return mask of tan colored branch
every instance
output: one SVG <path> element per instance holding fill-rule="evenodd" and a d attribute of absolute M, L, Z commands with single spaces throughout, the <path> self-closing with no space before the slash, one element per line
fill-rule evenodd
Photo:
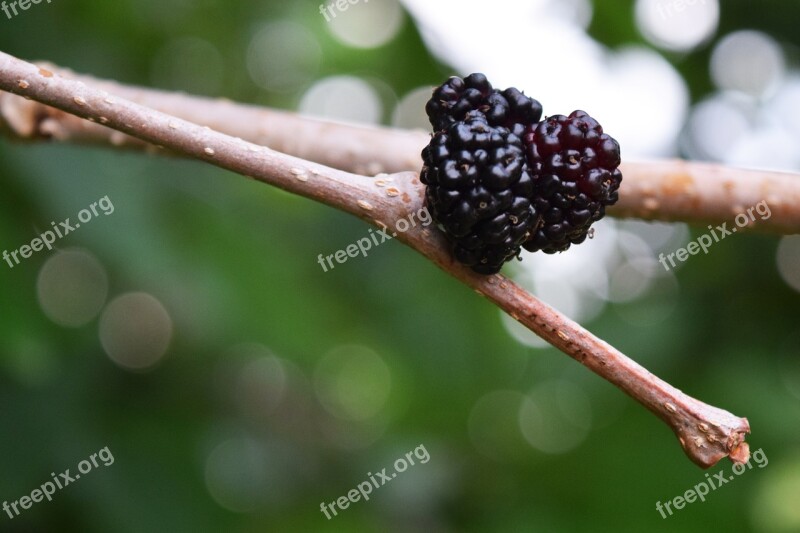
<path fill-rule="evenodd" d="M 96 122 L 146 142 L 242 174 L 345 211 L 392 232 L 398 221 L 423 208 L 423 189 L 415 172 L 402 172 L 375 179 L 334 169 L 277 152 L 139 105 L 85 84 L 63 78 L 50 71 L 0 53 L 0 88 Z M 442 234 L 437 230 L 417 225 L 397 234 L 397 238 L 418 251 L 444 270 L 459 279 L 556 347 L 617 386 L 667 422 L 679 438 L 685 452 L 698 466 L 709 467 L 727 455 L 735 462 L 745 462 L 750 456 L 744 438 L 750 429 L 747 420 L 701 402 L 683 393 L 656 377 L 615 349 L 501 275 L 481 276 L 455 262 L 449 253 Z"/>
<path fill-rule="evenodd" d="M 328 122 L 278 110 L 235 103 L 227 100 L 207 98 L 136 87 L 76 74 L 69 70 L 40 62 L 39 67 L 145 106 L 284 153 L 339 169 L 366 175 L 414 170 L 421 166 L 420 150 L 428 141 L 428 135 L 421 131 L 410 131 Z M 135 138 L 83 120 L 60 110 L 4 93 L 0 98 L 0 125 L 17 138 L 29 140 L 50 139 L 89 144 L 100 144 L 141 149 L 147 145 Z"/>
<path fill-rule="evenodd" d="M 371 176 L 383 172 L 417 171 L 421 165 L 420 151 L 430 138 L 426 132 L 334 123 L 279 111 L 220 100 L 134 87 L 75 74 L 68 70 L 41 63 L 43 68 L 145 106 L 284 153 L 350 172 Z M 736 169 L 717 165 L 675 160 L 654 162 L 625 162 L 622 167 L 624 175 L 619 203 L 608 211 L 612 216 L 709 224 L 730 223 L 735 216 L 762 201 L 766 201 L 772 213 L 771 218 L 758 221 L 753 230 L 800 234 L 800 179 L 794 174 Z M 17 138 L 33 140 L 50 139 L 67 142 L 112 145 L 118 148 L 149 149 L 147 144 L 133 137 L 83 120 L 54 108 L 4 93 L 0 98 L 0 126 Z"/>
<path fill-rule="evenodd" d="M 683 221 L 699 224 L 718 224 L 727 223 L 730 228 L 735 217 L 762 202 L 766 202 L 771 214 L 763 220 L 757 218 L 751 229 L 758 231 L 769 231 L 788 234 L 800 233 L 800 175 L 785 173 L 739 169 L 718 165 L 675 160 L 671 161 L 627 163 L 623 164 L 624 179 L 620 191 L 620 202 L 608 211 L 615 216 L 639 218 L 650 220 Z"/>

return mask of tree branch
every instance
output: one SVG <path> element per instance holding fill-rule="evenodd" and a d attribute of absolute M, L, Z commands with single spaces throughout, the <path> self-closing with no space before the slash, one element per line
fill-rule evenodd
<path fill-rule="evenodd" d="M 265 148 L 142 106 L 82 83 L 57 76 L 50 71 L 22 61 L 0 52 L 0 89 L 23 96 L 79 117 L 97 122 L 148 143 L 239 173 L 348 212 L 378 226 L 395 228 L 396 222 L 423 207 L 423 189 L 415 172 L 402 172 L 376 179 L 340 171 Z M 504 276 L 480 276 L 453 260 L 442 235 L 438 230 L 416 226 L 397 234 L 398 239 L 420 252 L 438 266 L 493 302 L 517 320 L 562 351 L 621 389 L 663 419 L 677 435 L 684 450 L 691 460 L 706 469 L 728 455 L 734 462 L 745 462 L 750 456 L 744 438 L 750 429 L 747 420 L 699 401 L 674 388 L 574 322 L 540 301 Z"/>
<path fill-rule="evenodd" d="M 295 114 L 221 100 L 135 87 L 85 76 L 45 63 L 38 63 L 42 68 L 145 106 L 284 153 L 342 170 L 369 176 L 384 172 L 418 171 L 421 166 L 420 152 L 430 138 L 426 132 L 329 122 Z M 623 162 L 622 169 L 624 177 L 619 202 L 607 211 L 613 216 L 639 218 L 647 220 L 684 221 L 703 225 L 730 222 L 738 214 L 762 201 L 767 201 L 772 216 L 753 225 L 753 230 L 800 234 L 800 180 L 795 174 L 737 169 L 718 165 L 675 160 L 654 162 Z M 57 109 L 9 94 L 1 94 L 0 99 L 0 127 L 16 138 L 30 140 L 52 139 L 64 142 L 109 145 L 119 148 L 152 149 L 150 145 L 134 137 L 86 121 Z"/>

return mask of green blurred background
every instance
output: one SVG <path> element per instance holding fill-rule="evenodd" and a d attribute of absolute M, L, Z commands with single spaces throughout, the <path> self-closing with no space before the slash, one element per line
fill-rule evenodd
<path fill-rule="evenodd" d="M 59 251 L 38 253 L 12 269 L 0 262 L 0 406 L 0 500 L 14 501 L 107 445 L 115 458 L 12 520 L 0 511 L 0 531 L 800 531 L 800 239 L 753 233 L 731 237 L 666 274 L 654 259 L 695 239 L 705 228 L 604 220 L 595 240 L 558 257 L 530 257 L 507 269 L 514 277 L 677 388 L 751 420 L 751 449 L 762 449 L 769 461 L 664 520 L 654 507 L 707 479 L 684 455 L 667 427 L 620 392 L 564 355 L 520 331 L 494 307 L 398 243 L 389 243 L 324 274 L 316 261 L 366 235 L 364 223 L 325 207 L 200 163 L 96 148 L 0 141 L 0 248 L 11 251 L 106 195 L 114 207 L 56 243 Z M 60 0 L 34 5 L 10 20 L 0 13 L 0 50 L 28 60 L 47 60 L 76 71 L 133 84 L 221 97 L 342 119 L 424 128 L 422 109 L 428 89 L 453 74 L 479 70 L 541 98 L 549 115 L 582 100 L 621 141 L 625 157 L 677 156 L 800 171 L 800 85 L 796 2 L 625 1 L 403 3 L 385 0 L 356 3 L 327 23 L 315 1 Z M 328 521 L 319 509 L 422 443 L 431 457 Z M 727 460 L 710 471 L 731 470 Z M 463 35 L 478 48 L 465 50 Z"/>

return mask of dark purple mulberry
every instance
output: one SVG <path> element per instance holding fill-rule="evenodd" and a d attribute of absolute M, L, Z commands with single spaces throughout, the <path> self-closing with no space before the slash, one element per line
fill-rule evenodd
<path fill-rule="evenodd" d="M 480 273 L 489 274 L 499 271 L 504 262 L 519 254 L 521 244 L 530 237 L 535 212 L 529 199 L 533 189 L 525 158 L 522 140 L 505 126 L 491 126 L 486 117 L 476 112 L 466 117 L 465 121 L 454 122 L 447 130 L 436 133 L 421 154 L 425 163 L 420 179 L 426 186 L 426 201 L 433 217 L 443 228 L 457 259 Z"/>
<path fill-rule="evenodd" d="M 590 226 L 605 215 L 605 208 L 616 203 L 622 175 L 618 167 L 620 163 L 620 149 L 618 143 L 605 133 L 597 121 L 583 111 L 576 111 L 568 116 L 555 115 L 535 125 L 530 125 L 524 136 L 527 159 L 534 186 L 532 202 L 540 218 L 531 237 L 524 245 L 525 250 L 552 253 L 564 251 L 572 244 L 579 244 L 586 239 Z"/>
<path fill-rule="evenodd" d="M 490 274 L 499 271 L 505 261 L 518 256 L 522 247 L 530 251 L 559 252 L 585 240 L 592 223 L 604 217 L 606 207 L 616 202 L 621 179 L 619 146 L 592 117 L 582 111 L 575 111 L 568 117 L 556 115 L 541 122 L 542 104 L 514 88 L 495 90 L 482 73 L 463 78 L 453 77 L 435 90 L 425 108 L 435 133 L 422 154 L 424 164 L 420 178 L 426 186 L 426 201 L 433 217 L 443 229 L 457 259 L 480 273 Z"/>

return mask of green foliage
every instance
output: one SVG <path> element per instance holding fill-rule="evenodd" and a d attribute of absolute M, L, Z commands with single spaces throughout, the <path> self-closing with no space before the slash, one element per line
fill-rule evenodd
<path fill-rule="evenodd" d="M 795 488 L 800 457 L 800 397 L 791 395 L 788 383 L 800 389 L 797 313 L 800 297 L 781 280 L 774 265 L 777 236 L 736 235 L 678 270 L 679 299 L 665 321 L 636 327 L 624 318 L 661 304 L 657 292 L 629 304 L 612 304 L 587 327 L 686 392 L 750 419 L 753 449 L 763 448 L 771 465 L 754 471 L 663 521 L 654 502 L 672 499 L 705 478 L 686 458 L 666 427 L 624 395 L 554 349 L 532 349 L 517 343 L 503 327 L 498 310 L 398 243 L 387 243 L 324 274 L 315 260 L 364 237 L 368 227 L 349 216 L 196 162 L 54 144 L 0 143 L 0 249 L 13 249 L 107 194 L 116 209 L 59 242 L 58 247 L 87 249 L 108 273 L 108 302 L 127 292 L 147 292 L 160 301 L 172 319 L 172 339 L 166 356 L 149 372 L 126 371 L 105 355 L 98 318 L 79 328 L 64 328 L 48 319 L 37 300 L 37 276 L 51 253 L 39 253 L 12 269 L 0 262 L 0 401 L 3 407 L 0 449 L 0 500 L 14 501 L 106 445 L 114 453 L 114 465 L 98 469 L 12 520 L 0 512 L 0 531 L 370 531 L 374 530 L 555 531 L 751 531 L 773 480 Z M 285 93 L 262 90 L 249 79 L 245 58 L 249 41 L 260 24 L 287 19 L 309 28 L 323 52 L 314 79 L 347 73 L 375 81 L 387 109 L 411 89 L 440 82 L 450 71 L 430 57 L 410 19 L 390 44 L 366 51 L 345 47 L 332 38 L 314 2 L 241 1 L 75 0 L 40 4 L 10 21 L 0 16 L 0 49 L 25 59 L 45 59 L 74 70 L 127 83 L 177 89 L 151 73 L 159 52 L 176 37 L 197 37 L 210 43 L 220 54 L 223 71 L 216 96 L 295 110 L 307 85 Z M 497 437 L 493 455 L 480 452 L 470 422 L 477 401 L 495 390 L 527 393 L 541 384 L 565 379 L 578 384 L 592 410 L 591 426 L 578 447 L 552 456 L 529 446 L 518 430 L 515 413 L 498 413 L 488 433 Z M 370 347 L 386 367 L 392 380 L 385 406 L 368 422 L 343 421 L 326 410 L 315 393 L 318 365 L 333 349 L 355 345 Z M 775 2 L 725 2 L 721 31 L 756 27 L 796 44 L 797 7 Z M 422 442 L 432 458 L 328 522 L 319 509 Z M 629 1 L 597 2 L 591 34 L 612 46 L 640 42 Z M 283 361 L 282 385 L 248 395 L 248 366 L 258 354 L 271 353 Z M 686 57 L 670 57 L 687 80 L 695 100 L 709 91 L 708 47 Z M 342 367 L 343 398 L 375 395 L 372 378 Z M 232 494 L 212 494 L 220 475 L 229 475 Z M 255 460 L 248 462 L 247 443 L 255 443 Z M 241 503 L 249 512 L 230 511 Z"/>

